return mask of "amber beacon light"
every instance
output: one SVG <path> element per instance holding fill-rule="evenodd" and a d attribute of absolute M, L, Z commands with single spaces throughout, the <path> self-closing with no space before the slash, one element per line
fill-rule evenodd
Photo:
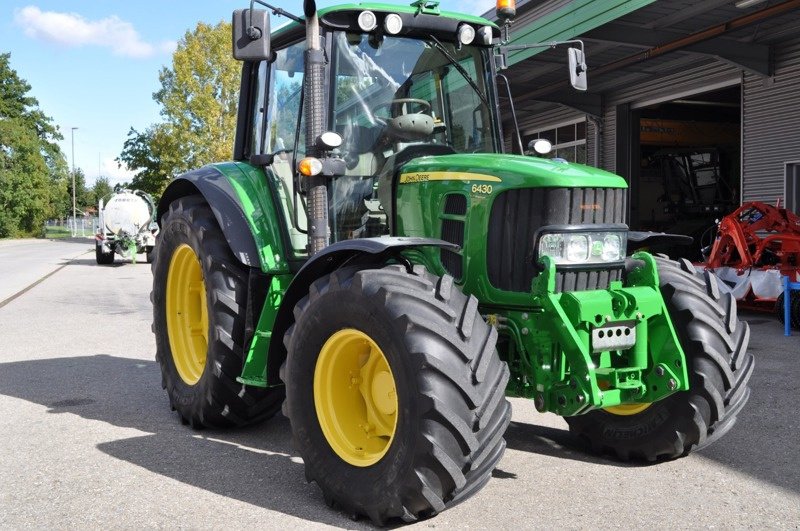
<path fill-rule="evenodd" d="M 496 13 L 499 19 L 510 19 L 516 16 L 516 0 L 497 0 L 496 7 Z"/>

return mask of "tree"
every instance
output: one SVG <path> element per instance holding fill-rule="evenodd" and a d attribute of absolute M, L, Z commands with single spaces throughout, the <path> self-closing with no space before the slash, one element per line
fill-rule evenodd
<path fill-rule="evenodd" d="M 75 203 L 77 211 L 77 215 L 80 216 L 85 208 L 93 204 L 94 202 L 94 196 L 90 190 L 86 187 L 86 178 L 81 168 L 75 168 Z M 67 184 L 67 188 L 69 203 L 69 216 L 72 216 L 72 178 L 70 174 Z"/>
<path fill-rule="evenodd" d="M 116 160 L 131 169 L 138 169 L 131 182 L 126 183 L 126 187 L 142 190 L 156 197 L 160 196 L 170 179 L 182 171 L 183 162 L 180 156 L 180 152 L 174 138 L 169 132 L 170 128 L 169 124 L 156 124 L 147 128 L 144 132 L 140 132 L 133 128 L 130 129 L 121 154 Z"/>
<path fill-rule="evenodd" d="M 163 123 L 153 124 L 142 132 L 131 129 L 118 161 L 132 170 L 138 170 L 130 185 L 158 196 L 172 177 L 189 170 L 212 162 L 230 159 L 235 135 L 240 75 L 240 65 L 230 55 L 230 23 L 221 22 L 215 26 L 199 23 L 194 30 L 186 33 L 174 53 L 171 68 L 163 68 L 158 76 L 162 87 L 152 97 L 160 104 Z"/>
<path fill-rule="evenodd" d="M 109 197 L 105 197 L 111 194 L 113 190 L 109 183 L 108 178 L 104 177 L 98 177 L 93 186 L 92 189 L 91 195 L 94 205 L 98 205 L 101 198 L 105 198 L 106 201 Z"/>
<path fill-rule="evenodd" d="M 10 54 L 0 54 L 0 237 L 9 237 L 39 233 L 44 220 L 59 213 L 65 185 L 66 161 L 56 142 L 62 138 L 58 129 L 38 107 L 38 101 L 27 93 L 32 87 L 10 67 Z"/>

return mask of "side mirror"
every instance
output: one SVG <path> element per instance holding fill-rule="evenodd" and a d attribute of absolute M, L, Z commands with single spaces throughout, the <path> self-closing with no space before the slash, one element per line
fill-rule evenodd
<path fill-rule="evenodd" d="M 270 32 L 269 17 L 267 11 L 261 10 L 240 9 L 233 12 L 232 27 L 232 51 L 234 59 L 242 61 L 257 61 L 269 59 L 270 55 Z"/>
<path fill-rule="evenodd" d="M 578 48 L 568 48 L 568 61 L 569 65 L 570 81 L 573 88 L 583 91 L 587 90 L 587 68 L 583 51 Z"/>

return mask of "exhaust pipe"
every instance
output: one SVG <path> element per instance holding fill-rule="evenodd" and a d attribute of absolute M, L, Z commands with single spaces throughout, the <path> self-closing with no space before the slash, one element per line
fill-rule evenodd
<path fill-rule="evenodd" d="M 306 156 L 318 158 L 321 154 L 316 141 L 324 131 L 325 123 L 324 105 L 325 101 L 324 87 L 325 57 L 320 43 L 319 26 L 315 0 L 305 0 L 303 6 L 306 25 L 306 38 L 304 91 L 306 130 Z M 309 223 L 309 256 L 313 256 L 329 244 L 328 198 L 325 176 L 308 177 L 306 187 L 308 191 L 307 212 Z"/>

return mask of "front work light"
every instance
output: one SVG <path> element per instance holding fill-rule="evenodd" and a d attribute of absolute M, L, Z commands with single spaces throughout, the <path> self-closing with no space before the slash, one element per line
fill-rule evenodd
<path fill-rule="evenodd" d="M 481 44 L 488 45 L 492 44 L 492 28 L 489 26 L 483 26 L 478 29 L 478 37 Z"/>
<path fill-rule="evenodd" d="M 372 11 L 367 10 L 360 13 L 357 20 L 359 26 L 362 31 L 367 32 L 371 31 L 377 27 L 377 19 L 375 15 Z"/>
<path fill-rule="evenodd" d="M 538 257 L 547 256 L 551 257 L 556 265 L 586 265 L 621 262 L 625 259 L 627 243 L 627 231 L 569 231 L 567 232 L 549 232 L 541 235 L 538 244 Z"/>
<path fill-rule="evenodd" d="M 398 34 L 402 29 L 403 25 L 402 18 L 397 14 L 391 13 L 386 16 L 384 20 L 384 28 L 387 34 L 394 35 Z"/>
<path fill-rule="evenodd" d="M 458 29 L 458 38 L 459 42 L 463 45 L 468 45 L 472 43 L 474 39 L 476 34 L 475 29 L 471 25 L 467 24 L 461 24 Z"/>

